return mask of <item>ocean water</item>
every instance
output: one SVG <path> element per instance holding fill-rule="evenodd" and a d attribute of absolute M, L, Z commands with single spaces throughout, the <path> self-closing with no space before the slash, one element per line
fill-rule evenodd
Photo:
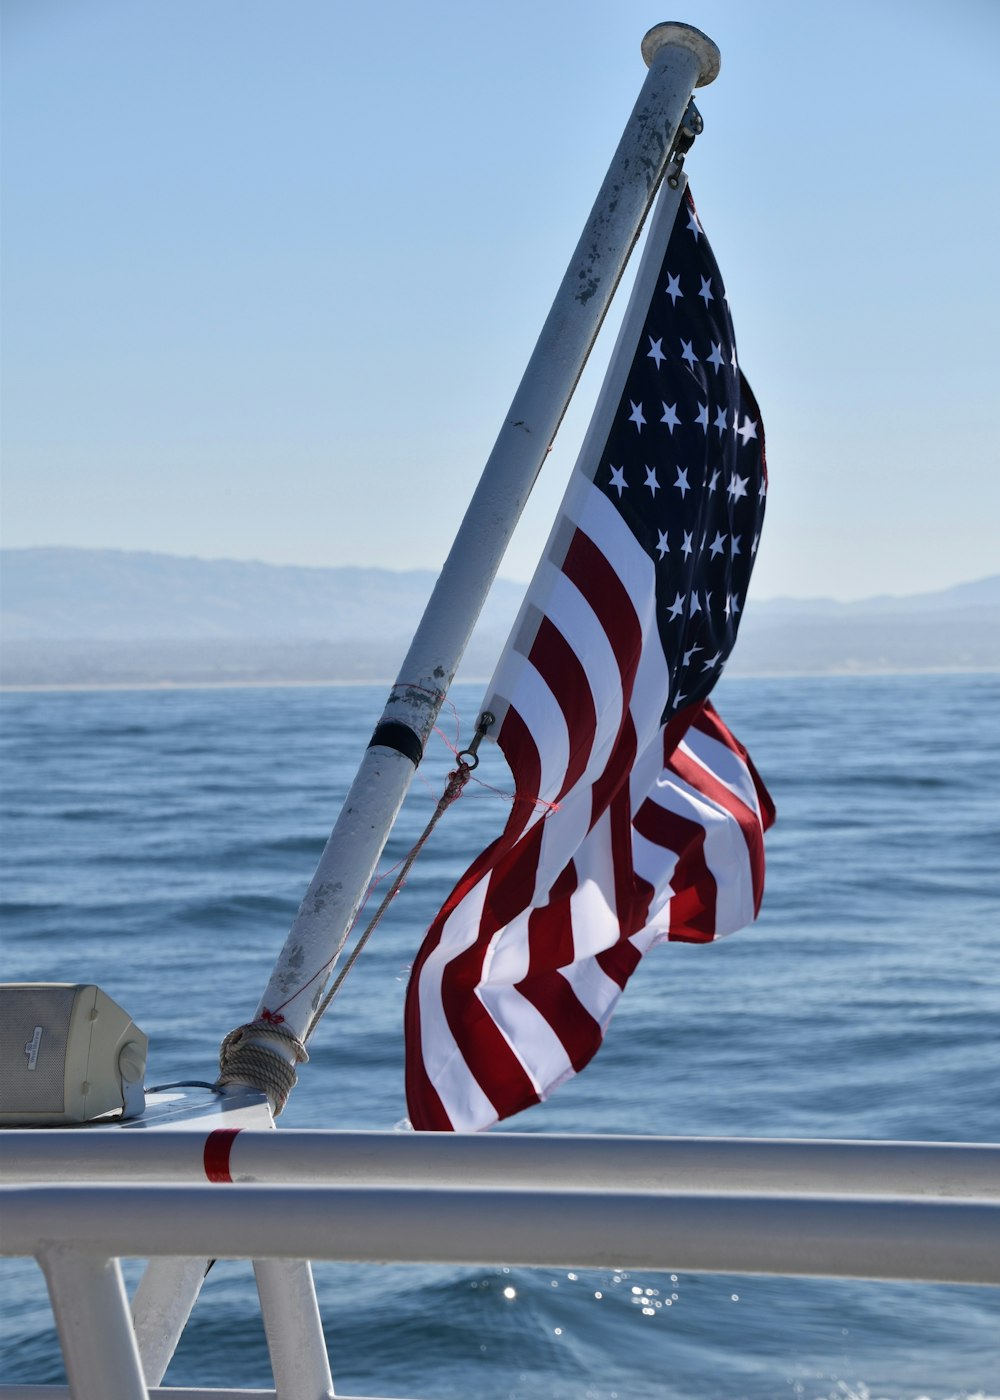
<path fill-rule="evenodd" d="M 1000 1141 L 1000 675 L 723 681 L 717 704 L 752 753 L 778 804 L 764 909 L 757 926 L 714 945 L 656 948 L 634 976 L 596 1061 L 548 1102 L 508 1124 L 510 1130 Z M 1 698 L 3 815 L 0 980 L 96 981 L 127 1009 L 152 1039 L 148 1083 L 213 1076 L 220 1037 L 251 1014 L 384 699 L 384 686 L 4 694 Z M 601 1271 L 389 1268 L 317 1265 L 317 1283 L 339 1392 L 428 1397 L 514 1397 L 898 1400 L 1000 1395 L 1000 1289 Z M 393 1129 L 403 1118 L 401 1014 L 408 965 L 424 929 L 461 869 L 504 823 L 508 782 L 502 761 L 491 751 L 465 796 L 446 816 L 318 1033 L 282 1124 Z M 211 1273 L 166 1383 L 265 1386 L 271 1381 L 249 1265 L 220 1263 Z M 0 1263 L 0 1379 L 57 1382 L 63 1374 L 40 1275 L 33 1263 Z M 449 710 L 383 862 L 399 861 L 432 810 L 458 734 Z M 452 697 L 468 739 L 480 688 L 458 687 Z"/>

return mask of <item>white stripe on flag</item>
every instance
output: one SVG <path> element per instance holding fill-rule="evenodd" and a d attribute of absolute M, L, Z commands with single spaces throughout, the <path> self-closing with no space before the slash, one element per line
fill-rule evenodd
<path fill-rule="evenodd" d="M 603 770 L 620 723 L 622 711 L 621 677 L 615 654 L 589 603 L 565 574 L 559 573 L 547 603 L 547 614 L 583 666 L 593 701 L 596 717 L 596 732 L 594 744 L 580 783 L 588 783 Z"/>
<path fill-rule="evenodd" d="M 500 986 L 491 984 L 479 988 L 478 996 L 488 1011 L 538 1093 L 554 1078 L 562 1079 L 572 1068 L 562 1043 L 555 1031 L 533 1005 L 512 986 Z"/>
<path fill-rule="evenodd" d="M 703 863 L 716 882 L 715 936 L 722 936 L 743 927 L 754 919 L 752 875 L 745 838 L 737 821 L 727 810 L 673 774 L 664 774 L 649 797 L 660 807 L 698 824 L 704 830 Z M 642 866 L 636 858 L 635 871 L 655 885 L 659 884 L 656 874 L 656 851 L 663 852 L 661 847 L 645 841 Z"/>
<path fill-rule="evenodd" d="M 716 779 L 753 812 L 760 816 L 760 805 L 758 795 L 750 771 L 741 756 L 726 745 L 692 726 L 687 732 L 679 748 L 686 753 L 710 776 Z"/>
<path fill-rule="evenodd" d="M 511 706 L 521 717 L 532 736 L 539 752 L 541 771 L 537 796 L 540 800 L 525 829 L 529 828 L 545 814 L 546 804 L 554 802 L 562 787 L 569 759 L 570 745 L 565 718 L 550 689 L 535 667 L 525 659 L 520 659 L 518 673 L 507 691 Z"/>
<path fill-rule="evenodd" d="M 489 879 L 480 880 L 446 922 L 438 945 L 424 964 L 418 985 L 422 1052 L 426 1073 L 445 1103 L 462 1107 L 448 1110 L 464 1117 L 469 1122 L 493 1121 L 497 1115 L 495 1109 L 470 1072 L 452 1033 L 445 1014 L 442 996 L 442 982 L 447 965 L 476 941 Z"/>

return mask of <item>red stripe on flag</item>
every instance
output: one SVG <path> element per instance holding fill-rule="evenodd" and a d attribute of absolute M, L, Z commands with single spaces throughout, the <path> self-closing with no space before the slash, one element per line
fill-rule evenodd
<path fill-rule="evenodd" d="M 517 990 L 542 1016 L 559 1039 L 573 1068 L 577 1073 L 593 1057 L 600 1045 L 602 1037 L 601 1027 L 581 1003 L 568 980 L 557 969 L 537 975 L 530 975 L 517 985 Z M 505 1109 L 504 1117 L 516 1110 Z"/>
<path fill-rule="evenodd" d="M 614 746 L 604 770 L 592 787 L 591 821 L 590 826 L 591 831 L 618 795 L 628 795 L 627 783 L 637 754 L 637 742 L 635 728 L 630 714 L 627 709 L 624 714 Z"/>
<path fill-rule="evenodd" d="M 579 1001 L 572 987 L 559 969 L 573 965 L 576 959 L 570 900 L 578 885 L 575 863 L 571 861 L 554 882 L 547 904 L 531 913 L 528 924 L 530 955 L 528 976 L 517 984 L 517 989 L 543 1017 L 562 1044 L 574 1070 L 578 1070 L 592 1058 L 601 1041 L 601 1027 Z"/>
<path fill-rule="evenodd" d="M 620 577 L 607 558 L 592 540 L 578 528 L 572 539 L 562 566 L 562 571 L 578 589 L 596 616 L 613 650 L 624 683 L 628 681 L 626 709 L 642 647 L 642 629 L 631 598 Z"/>
<path fill-rule="evenodd" d="M 576 955 L 570 905 L 570 899 L 577 887 L 578 882 L 575 864 L 571 860 L 554 882 L 545 906 L 533 911 L 528 920 L 529 946 L 529 977 L 538 973 L 572 964 Z"/>
<path fill-rule="evenodd" d="M 527 907 L 532 897 L 545 822 L 539 822 L 499 861 L 489 881 L 487 897 L 475 942 L 449 962 L 442 976 L 441 993 L 444 1012 L 455 1041 L 463 1047 L 464 1062 L 486 1096 L 499 1108 L 513 1096 L 524 1106 L 539 1101 L 533 1083 L 475 992 L 483 980 L 485 961 L 494 935 Z"/>
<path fill-rule="evenodd" d="M 747 847 L 753 888 L 753 899 L 755 915 L 759 912 L 763 891 L 765 864 L 763 833 L 757 814 L 738 797 L 723 783 L 692 758 L 678 749 L 673 755 L 669 767 L 679 778 L 702 793 L 712 802 L 723 809 L 737 822 Z"/>
<path fill-rule="evenodd" d="M 426 1072 L 423 1054 L 414 1052 L 407 1055 L 405 1074 L 406 1097 L 410 1122 L 415 1129 L 423 1131 L 453 1131 L 454 1127 L 434 1086 Z M 411 1009 L 409 998 L 404 1018 L 408 1043 L 414 1046 L 421 1044 L 418 1039 L 409 1040 L 411 1035 L 419 1037 L 419 1011 L 412 1012 L 413 1026 L 411 1031 Z"/>
<path fill-rule="evenodd" d="M 513 1096 L 523 1108 L 540 1101 L 533 1084 L 477 995 L 478 986 L 484 981 L 483 969 L 492 936 L 501 925 L 494 920 L 481 924 L 475 944 L 448 962 L 441 979 L 441 1006 L 467 1070 L 491 1103 L 504 1104 Z M 442 914 L 433 923 L 411 973 L 404 1013 L 406 1040 L 418 1052 L 407 1055 L 406 1092 L 409 1118 L 416 1130 L 451 1131 L 453 1124 L 427 1071 L 422 1051 L 419 984 L 425 962 L 431 951 L 440 944 L 445 918 Z M 535 836 L 534 831 L 506 857 L 509 864 Z"/>
<path fill-rule="evenodd" d="M 422 1046 L 419 995 L 420 976 L 429 957 L 439 947 L 448 917 L 492 869 L 486 907 L 493 906 L 493 917 L 481 923 L 474 944 L 447 965 L 442 976 L 441 999 L 445 1017 L 473 1077 L 491 1100 L 490 1081 L 501 1087 L 493 1092 L 516 1092 L 524 1097 L 524 1107 L 539 1100 L 534 1087 L 476 995 L 491 937 L 507 920 L 495 918 L 497 907 L 518 912 L 530 900 L 537 863 L 537 849 L 544 823 L 540 822 L 522 843 L 518 839 L 536 809 L 542 770 L 535 741 L 517 710 L 509 709 L 498 736 L 515 778 L 515 801 L 504 833 L 476 860 L 456 886 L 430 928 L 411 971 L 404 1012 L 405 1035 L 409 1046 Z M 406 1086 L 408 1110 L 412 1125 L 419 1130 L 450 1130 L 453 1126 L 428 1075 L 422 1053 L 408 1055 Z M 482 1052 L 473 1056 L 466 1041 L 483 1039 Z"/>
<path fill-rule="evenodd" d="M 511 706 L 507 712 L 497 737 L 498 744 L 511 769 L 515 785 L 515 790 L 512 811 L 499 842 L 503 849 L 510 849 L 539 807 L 538 795 L 541 786 L 542 766 L 538 748 L 534 737 L 517 710 Z M 481 858 L 472 869 L 486 869 L 491 862 L 483 863 Z"/>
<path fill-rule="evenodd" d="M 642 628 L 630 595 L 608 560 L 579 528 L 574 535 L 562 569 L 582 594 L 600 622 L 614 653 L 620 672 L 622 713 L 618 731 L 604 770 L 592 785 L 591 828 L 596 823 L 628 778 L 636 756 L 637 744 L 634 723 L 629 712 L 642 646 Z"/>
<path fill-rule="evenodd" d="M 733 735 L 710 702 L 706 700 L 701 713 L 692 723 L 691 727 L 723 744 L 739 757 L 747 769 L 753 784 L 761 811 L 761 824 L 765 833 L 773 825 L 776 818 L 776 810 L 773 800 L 759 775 L 745 746 Z"/>
<path fill-rule="evenodd" d="M 564 717 L 569 739 L 569 756 L 565 776 L 555 800 L 559 802 L 569 789 L 576 784 L 584 772 L 590 756 L 597 725 L 597 717 L 587 676 L 579 658 L 550 619 L 543 616 L 528 658 L 552 694 Z"/>
<path fill-rule="evenodd" d="M 700 823 L 666 810 L 651 799 L 642 804 L 633 821 L 635 830 L 652 843 L 675 853 L 677 860 L 670 882 L 672 892 L 669 914 L 669 938 L 676 941 L 708 942 L 714 938 L 716 925 L 716 882 L 704 860 L 705 831 Z"/>
<path fill-rule="evenodd" d="M 501 857 L 490 880 L 486 916 L 480 922 L 475 942 L 448 962 L 441 976 L 441 1002 L 444 1015 L 470 1075 L 493 1104 L 502 1103 L 513 1094 L 524 1107 L 539 1101 L 533 1084 L 477 995 L 477 988 L 483 980 L 485 960 L 493 935 L 508 922 L 507 911 L 519 912 L 530 898 L 543 826 L 541 822 Z M 407 1100 L 410 1119 L 416 1129 L 450 1130 L 453 1126 L 430 1079 L 421 1056 L 412 1056 L 407 1073 Z M 419 979 L 428 956 L 439 945 L 447 918 L 453 908 L 471 887 L 467 874 L 430 929 L 411 974 L 404 1013 L 407 1037 L 412 1045 L 420 1045 Z"/>
<path fill-rule="evenodd" d="M 663 761 L 665 766 L 669 764 L 670 759 L 677 746 L 684 738 L 689 729 L 697 724 L 702 711 L 709 702 L 701 701 L 686 706 L 675 712 L 667 722 L 662 732 L 663 752 L 664 756 Z"/>
<path fill-rule="evenodd" d="M 641 960 L 641 955 L 633 943 L 623 938 L 610 948 L 599 953 L 596 960 L 604 973 L 610 978 L 623 990 Z"/>
<path fill-rule="evenodd" d="M 614 874 L 616 913 L 620 930 L 620 939 L 627 939 L 646 924 L 653 890 L 644 880 L 640 880 L 635 873 L 629 789 L 627 783 L 620 787 L 609 807 L 608 813 L 610 824 L 612 865 Z M 634 730 L 629 723 L 633 755 L 636 748 Z M 629 761 L 626 778 L 631 768 L 634 758 Z"/>

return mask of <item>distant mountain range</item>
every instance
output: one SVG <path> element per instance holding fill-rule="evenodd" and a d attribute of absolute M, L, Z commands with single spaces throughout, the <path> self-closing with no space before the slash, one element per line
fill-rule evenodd
<path fill-rule="evenodd" d="M 436 579 L 434 572 L 351 568 L 309 568 L 109 550 L 41 548 L 0 551 L 0 683 L 9 686 L 361 681 L 393 679 Z M 1000 669 L 1000 574 L 939 592 L 841 603 L 828 599 L 751 601 L 727 673 L 733 675 L 866 673 L 955 669 Z M 524 593 L 523 585 L 498 579 L 485 607 L 460 673 L 469 679 L 490 674 Z"/>

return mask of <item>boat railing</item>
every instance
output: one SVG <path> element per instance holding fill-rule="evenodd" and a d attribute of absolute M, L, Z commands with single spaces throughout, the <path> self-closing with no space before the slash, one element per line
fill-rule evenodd
<path fill-rule="evenodd" d="M 1000 1285 L 1000 1145 L 521 1135 L 468 1136 L 300 1131 L 131 1132 L 34 1131 L 0 1134 L 0 1254 L 38 1259 L 46 1278 L 71 1387 L 0 1385 L 1 1400 L 46 1400 L 69 1393 L 77 1400 L 129 1400 L 266 1395 L 309 1400 L 330 1394 L 326 1356 L 309 1358 L 309 1339 L 296 1335 L 297 1318 L 308 1314 L 310 1271 L 292 1261 L 582 1268 L 817 1276 Z M 119 1262 L 121 1258 L 175 1259 L 180 1257 L 254 1260 L 276 1389 L 272 1391 L 177 1389 L 146 1384 Z"/>

